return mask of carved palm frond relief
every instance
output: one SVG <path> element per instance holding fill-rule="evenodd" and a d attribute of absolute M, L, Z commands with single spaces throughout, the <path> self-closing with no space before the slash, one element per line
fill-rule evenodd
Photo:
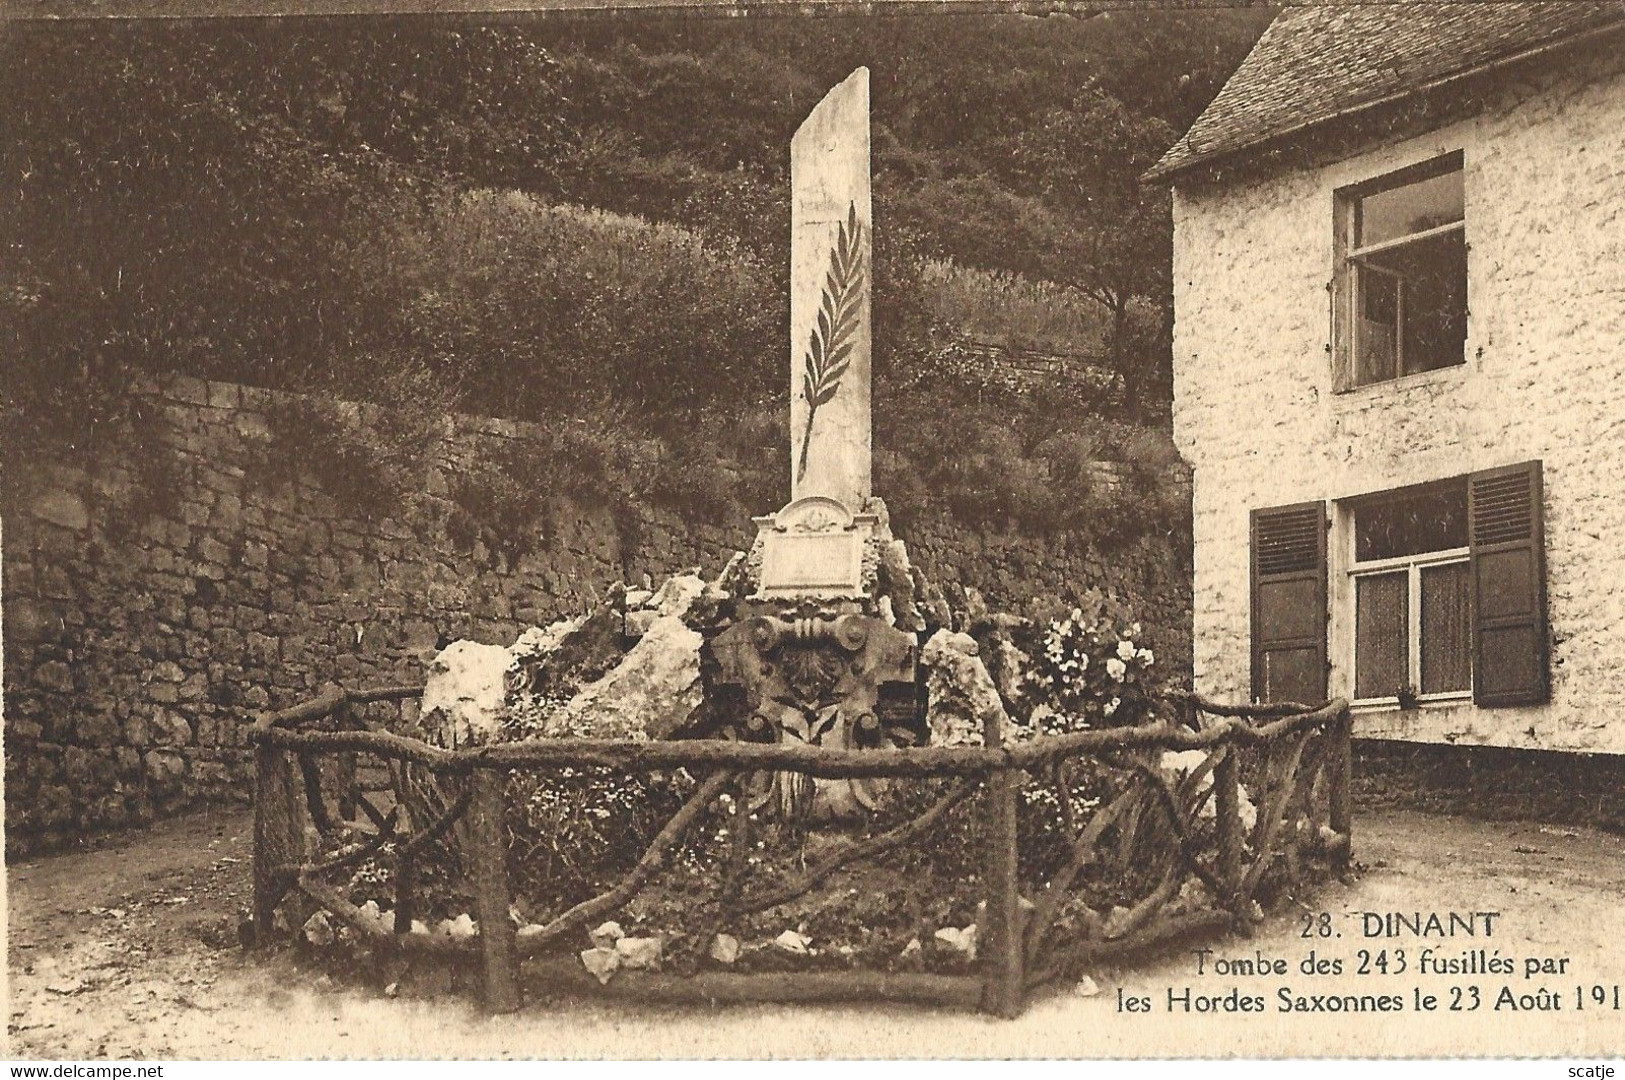
<path fill-rule="evenodd" d="M 855 203 L 850 203 L 848 218 L 839 225 L 817 317 L 804 361 L 802 393 L 808 405 L 807 418 L 797 471 L 797 481 L 803 480 L 807 467 L 814 420 L 818 409 L 833 399 L 840 387 L 840 380 L 847 370 L 857 341 L 866 271 L 861 242 L 863 226 L 856 213 Z"/>

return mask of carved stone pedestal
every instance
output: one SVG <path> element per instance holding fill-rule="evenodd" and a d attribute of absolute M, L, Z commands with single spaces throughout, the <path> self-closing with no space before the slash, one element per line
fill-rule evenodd
<path fill-rule="evenodd" d="M 798 741 L 827 747 L 856 748 L 908 745 L 921 741 L 916 702 L 917 640 L 875 616 L 856 612 L 797 615 L 764 612 L 729 627 L 710 643 L 716 690 L 740 706 L 739 736 L 754 741 Z M 880 793 L 872 780 L 815 780 L 798 773 L 776 775 L 770 787 L 779 815 L 790 820 L 828 821 L 854 817 L 874 808 Z"/>

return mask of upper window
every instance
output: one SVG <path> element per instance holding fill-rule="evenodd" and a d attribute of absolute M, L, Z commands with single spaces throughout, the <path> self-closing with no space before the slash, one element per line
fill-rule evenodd
<path fill-rule="evenodd" d="M 1462 158 L 1457 152 L 1337 193 L 1339 263 L 1337 281 L 1343 386 L 1361 386 L 1463 363 L 1467 324 L 1467 269 Z"/>

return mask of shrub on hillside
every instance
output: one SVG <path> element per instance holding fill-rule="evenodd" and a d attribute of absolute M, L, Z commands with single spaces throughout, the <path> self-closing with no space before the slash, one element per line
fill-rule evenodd
<path fill-rule="evenodd" d="M 1072 531 L 1102 546 L 1113 547 L 1148 534 L 1179 531 L 1190 513 L 1179 478 L 1183 465 L 1168 436 L 1137 425 L 1080 414 L 1038 421 L 969 402 L 933 402 L 921 394 L 901 401 L 885 419 L 876 454 L 877 489 L 901 523 L 936 513 L 977 528 L 1015 528 L 1035 536 Z M 1096 465 L 1111 461 L 1126 467 L 1115 477 L 1104 477 Z"/>
<path fill-rule="evenodd" d="M 1103 348 L 1108 319 L 1102 305 L 1059 283 L 1029 279 L 1015 273 L 964 266 L 946 259 L 930 259 L 921 266 L 922 292 L 937 323 L 953 326 L 971 338 L 1009 348 L 1038 350 L 1065 355 L 1099 355 Z"/>
<path fill-rule="evenodd" d="M 675 226 L 570 206 L 550 206 L 522 193 L 482 191 L 442 198 L 418 215 L 404 217 L 361 258 L 369 264 L 399 270 L 390 282 L 399 340 L 433 367 L 462 372 L 469 402 L 480 411 L 536 418 L 609 396 L 636 410 L 640 425 L 661 431 L 726 388 L 728 397 L 760 395 L 780 367 L 760 346 L 772 338 L 782 304 L 769 288 L 773 279 L 744 248 Z"/>

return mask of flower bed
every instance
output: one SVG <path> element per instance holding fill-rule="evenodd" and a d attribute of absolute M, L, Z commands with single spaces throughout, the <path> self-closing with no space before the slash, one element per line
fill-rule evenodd
<path fill-rule="evenodd" d="M 525 978 L 620 994 L 791 999 L 861 996 L 968 1004 L 1012 1016 L 1029 990 L 1110 957 L 1254 920 L 1279 895 L 1349 857 L 1347 705 L 1230 708 L 1191 698 L 1185 723 L 1163 720 L 1089 729 L 1034 709 L 1030 738 L 991 724 L 980 745 L 854 750 L 705 739 L 643 742 L 576 738 L 528 739 L 451 751 L 389 731 L 391 706 L 418 688 L 339 694 L 263 719 L 257 727 L 256 941 L 271 941 L 278 908 L 286 904 L 304 926 L 312 901 L 320 910 L 317 937 L 376 953 L 478 957 L 489 1008 L 517 1008 Z M 761 778 L 772 772 L 883 779 L 890 789 L 884 808 L 859 825 L 817 829 L 771 818 Z M 354 775 L 359 789 L 335 792 L 332 777 Z M 1107 658 L 1100 666 L 1114 687 L 1137 685 L 1117 677 Z"/>

